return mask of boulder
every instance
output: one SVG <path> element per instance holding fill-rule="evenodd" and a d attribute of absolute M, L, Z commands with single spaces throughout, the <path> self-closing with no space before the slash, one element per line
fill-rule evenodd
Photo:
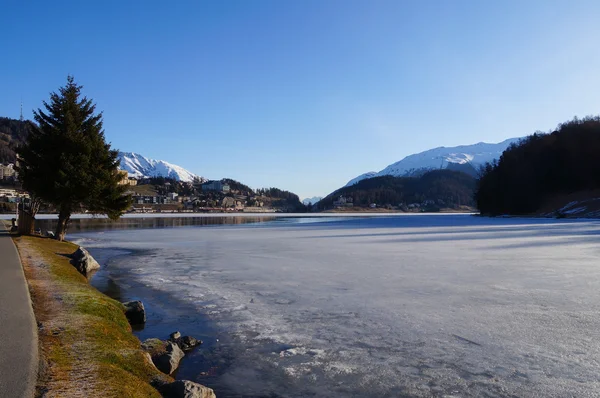
<path fill-rule="evenodd" d="M 181 333 L 178 331 L 171 333 L 169 337 L 169 341 L 176 342 L 177 342 L 178 339 L 181 338 Z"/>
<path fill-rule="evenodd" d="M 178 345 L 171 342 L 166 342 L 165 352 L 157 356 L 153 356 L 152 359 L 157 369 L 166 374 L 170 375 L 176 370 L 179 365 L 179 363 L 184 356 L 184 352 L 180 349 Z"/>
<path fill-rule="evenodd" d="M 146 340 L 141 344 L 141 348 L 148 353 L 153 357 L 157 356 L 165 352 L 166 352 L 166 342 L 156 338 L 151 338 Z"/>
<path fill-rule="evenodd" d="M 125 310 L 125 314 L 128 320 L 131 325 L 138 325 L 142 324 L 146 322 L 146 317 L 144 305 L 141 301 L 131 301 L 123 303 Z"/>
<path fill-rule="evenodd" d="M 178 380 L 174 382 L 164 385 L 159 389 L 164 398 L 217 398 L 213 390 L 200 384 L 185 380 Z"/>
<path fill-rule="evenodd" d="M 71 264 L 76 267 L 79 272 L 85 276 L 91 271 L 95 270 L 100 268 L 100 266 L 92 256 L 88 253 L 86 249 L 79 247 L 71 256 Z"/>
<path fill-rule="evenodd" d="M 178 338 L 176 341 L 177 345 L 184 351 L 188 351 L 199 345 L 203 343 L 201 340 L 198 340 L 193 337 L 189 336 L 185 336 Z"/>

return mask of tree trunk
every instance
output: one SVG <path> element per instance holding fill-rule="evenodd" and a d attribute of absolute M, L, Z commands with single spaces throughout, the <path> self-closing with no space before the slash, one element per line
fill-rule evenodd
<path fill-rule="evenodd" d="M 24 235 L 33 235 L 34 231 L 34 218 L 32 214 L 26 209 L 24 203 L 18 203 L 18 230 L 19 234 Z"/>
<path fill-rule="evenodd" d="M 67 229 L 68 224 L 70 219 L 71 213 L 68 209 L 61 208 L 55 234 L 55 238 L 60 241 L 64 241 Z"/>

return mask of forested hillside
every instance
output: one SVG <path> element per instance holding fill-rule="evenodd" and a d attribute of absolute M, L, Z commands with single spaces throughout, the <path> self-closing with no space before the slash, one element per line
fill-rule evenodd
<path fill-rule="evenodd" d="M 600 117 L 588 117 L 584 119 L 575 119 L 560 125 L 550 134 L 536 133 L 509 147 L 502 155 L 498 161 L 483 168 L 476 195 L 477 206 L 482 214 L 496 215 L 503 214 L 532 214 L 541 209 L 545 203 L 558 196 L 571 194 L 582 191 L 589 191 L 600 188 Z"/>
<path fill-rule="evenodd" d="M 341 188 L 320 201 L 317 206 L 323 210 L 334 207 L 334 201 L 341 196 L 350 200 L 355 207 L 368 207 L 372 204 L 385 207 L 393 206 L 401 208 L 413 204 L 424 204 L 428 211 L 443 208 L 457 208 L 461 206 L 474 206 L 473 196 L 476 182 L 472 176 L 461 172 L 449 170 L 434 170 L 426 173 L 419 177 L 403 177 L 383 176 L 363 180 L 354 185 Z"/>
<path fill-rule="evenodd" d="M 272 206 L 276 207 L 280 207 L 289 209 L 293 211 L 301 212 L 306 211 L 306 206 L 301 202 L 299 197 L 294 193 L 276 188 L 270 187 L 272 188 L 264 188 L 256 190 L 256 195 L 263 197 L 270 198 Z"/>
<path fill-rule="evenodd" d="M 18 120 L 4 117 L 0 117 L 0 163 L 14 163 L 16 159 L 15 149 L 19 145 L 23 143 L 29 132 L 31 127 L 27 121 L 22 122 Z"/>

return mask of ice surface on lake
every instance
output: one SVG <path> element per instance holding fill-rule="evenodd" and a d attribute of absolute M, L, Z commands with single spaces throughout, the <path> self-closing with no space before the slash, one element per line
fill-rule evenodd
<path fill-rule="evenodd" d="M 597 397 L 600 390 L 600 223 L 594 221 L 489 219 L 466 216 L 415 216 L 342 220 L 311 223 L 176 228 L 165 230 L 114 231 L 85 234 L 87 246 L 147 250 L 138 256 L 118 262 L 117 267 L 129 267 L 137 280 L 196 306 L 199 312 L 209 315 L 240 344 L 222 380 L 234 392 L 248 396 L 294 396 L 343 397 L 355 396 L 556 397 Z"/>

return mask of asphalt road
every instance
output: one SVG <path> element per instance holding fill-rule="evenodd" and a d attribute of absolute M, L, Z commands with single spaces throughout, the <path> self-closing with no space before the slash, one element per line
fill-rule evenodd
<path fill-rule="evenodd" d="M 25 278 L 17 251 L 10 237 L 0 223 L 0 397 L 9 398 L 33 397 L 35 388 L 38 363 L 38 345 L 36 324 Z"/>

